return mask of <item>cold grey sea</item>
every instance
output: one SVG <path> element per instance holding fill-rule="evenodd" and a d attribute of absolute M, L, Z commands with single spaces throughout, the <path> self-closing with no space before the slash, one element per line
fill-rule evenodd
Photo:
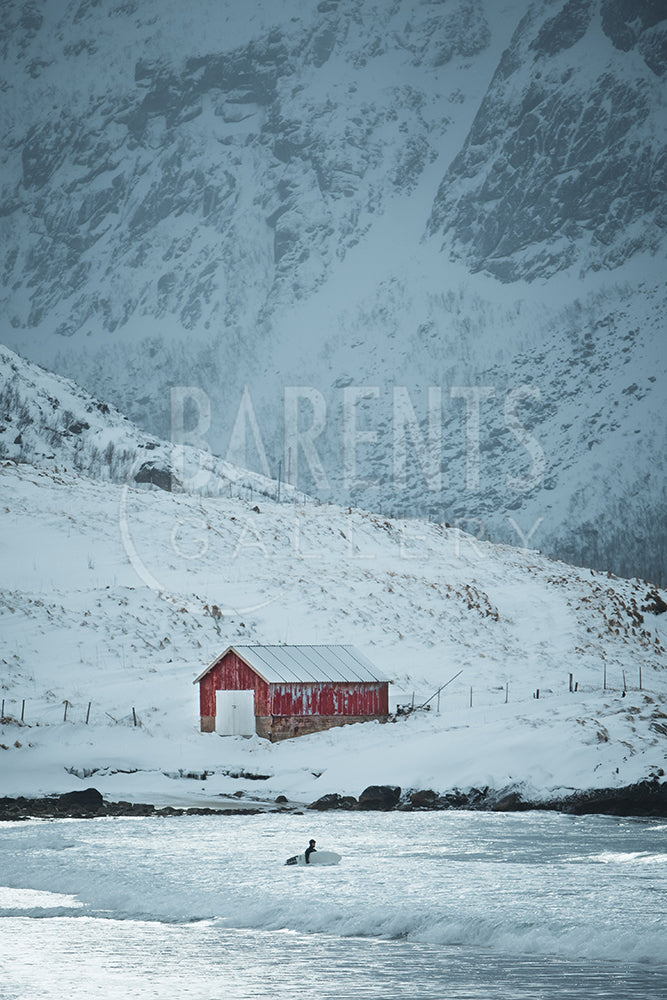
<path fill-rule="evenodd" d="M 0 997 L 4 1000 L 119 998 L 137 1000 L 244 1000 L 248 998 L 452 998 L 587 998 L 662 1000 L 667 996 L 667 821 L 542 813 L 504 814 L 444 812 L 227 816 L 36 821 L 0 824 Z M 285 858 L 304 848 L 312 835 L 321 847 L 344 855 L 338 867 L 284 867 Z"/>

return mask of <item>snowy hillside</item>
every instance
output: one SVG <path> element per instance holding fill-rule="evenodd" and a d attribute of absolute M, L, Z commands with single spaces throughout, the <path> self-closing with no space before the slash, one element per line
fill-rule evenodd
<path fill-rule="evenodd" d="M 116 484 L 6 461 L 0 467 L 2 590 L 0 597 L 0 671 L 4 716 L 0 731 L 0 794 L 42 794 L 95 784 L 109 798 L 214 805 L 236 792 L 266 799 L 281 794 L 306 803 L 332 791 L 357 795 L 369 783 L 392 782 L 410 788 L 518 787 L 546 796 L 558 789 L 618 786 L 663 773 L 667 719 L 663 597 L 645 584 L 574 569 L 533 552 L 479 542 L 456 529 L 419 521 L 402 522 L 333 506 L 223 497 L 208 498 Z M 191 682 L 217 653 L 233 642 L 356 643 L 393 680 L 391 705 L 424 702 L 459 670 L 461 674 L 426 711 L 386 725 L 371 723 L 277 744 L 198 733 L 198 696 Z"/>
<path fill-rule="evenodd" d="M 95 478 L 135 484 L 145 483 L 169 491 L 185 491 L 208 495 L 275 495 L 279 485 L 262 476 L 234 466 L 186 443 L 188 433 L 183 426 L 182 443 L 165 442 L 145 433 L 114 408 L 92 397 L 74 383 L 26 361 L 0 344 L 0 458 L 52 468 L 57 472 L 75 471 Z M 284 483 L 281 488 L 288 497 L 295 498 L 296 491 Z"/>
<path fill-rule="evenodd" d="M 661 582 L 665 570 L 664 351 L 665 17 L 658 5 L 597 0 L 445 0 L 434 2 L 200 0 L 192 6 L 168 0 L 32 3 L 10 0 L 3 7 L 2 47 L 0 340 L 120 408 L 151 435 L 170 436 L 170 389 L 190 385 L 208 394 L 212 420 L 206 438 L 215 453 L 272 479 L 289 468 L 290 481 L 326 500 L 456 523 L 478 537 L 534 545 L 556 557 Z M 313 428 L 318 461 L 294 440 L 294 413 L 284 401 L 292 386 L 309 389 L 296 403 L 299 428 Z M 361 434 L 352 476 L 344 439 L 354 417 Z M 478 424 L 470 388 L 482 390 Z M 428 444 L 428 456 L 414 444 L 418 432 Z"/>

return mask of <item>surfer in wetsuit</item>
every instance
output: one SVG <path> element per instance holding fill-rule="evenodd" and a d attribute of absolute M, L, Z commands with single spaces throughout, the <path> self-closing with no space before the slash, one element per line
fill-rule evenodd
<path fill-rule="evenodd" d="M 310 854 L 317 851 L 315 846 L 316 842 L 313 838 L 309 842 L 309 846 L 305 852 L 305 858 L 306 864 L 310 863 Z"/>

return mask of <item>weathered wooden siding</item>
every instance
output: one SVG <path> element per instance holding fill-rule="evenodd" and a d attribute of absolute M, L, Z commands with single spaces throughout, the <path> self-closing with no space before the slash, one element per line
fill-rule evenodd
<path fill-rule="evenodd" d="M 255 690 L 255 715 L 260 716 L 270 715 L 270 686 L 239 658 L 234 652 L 230 650 L 209 672 L 200 682 L 200 712 L 202 719 L 216 716 L 216 690 Z"/>
<path fill-rule="evenodd" d="M 292 684 L 271 684 L 271 716 L 309 716 L 313 715 L 332 716 L 378 716 L 388 714 L 388 685 L 384 683 L 297 683 Z"/>

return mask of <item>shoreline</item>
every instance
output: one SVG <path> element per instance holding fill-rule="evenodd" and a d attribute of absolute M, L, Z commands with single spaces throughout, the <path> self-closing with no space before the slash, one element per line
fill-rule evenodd
<path fill-rule="evenodd" d="M 441 811 L 449 809 L 494 812 L 550 811 L 574 815 L 594 815 L 629 816 L 667 818 L 667 784 L 655 777 L 617 788 L 582 789 L 548 797 L 525 797 L 520 785 L 501 789 L 472 788 L 465 792 L 458 789 L 442 794 L 436 793 L 432 789 L 404 790 L 397 786 L 370 786 L 356 799 L 335 794 L 324 796 L 307 807 L 320 811 L 334 810 L 385 811 Z"/>
<path fill-rule="evenodd" d="M 252 815 L 270 812 L 295 812 L 296 808 L 287 808 L 275 803 L 249 805 L 191 806 L 157 806 L 152 803 L 104 800 L 98 790 L 90 788 L 82 792 L 73 792 L 37 798 L 19 797 L 0 797 L 0 822 L 15 821 L 26 821 L 34 819 L 59 819 L 74 818 L 91 819 L 107 817 L 166 817 L 186 815 Z"/>
<path fill-rule="evenodd" d="M 458 789 L 442 794 L 429 789 L 404 789 L 391 785 L 369 786 L 357 798 L 332 792 L 309 804 L 290 802 L 283 794 L 272 800 L 242 802 L 203 806 L 157 806 L 151 803 L 105 800 L 97 789 L 91 788 L 36 798 L 0 796 L 0 822 L 66 818 L 207 816 L 255 815 L 268 813 L 303 815 L 305 810 L 320 811 L 373 811 L 426 812 L 456 810 L 495 812 L 549 811 L 573 815 L 603 815 L 646 818 L 667 818 L 667 783 L 653 778 L 617 788 L 574 790 L 570 794 L 549 798 L 525 798 L 520 788 L 506 788 L 501 790 L 472 788 L 464 793 Z"/>

